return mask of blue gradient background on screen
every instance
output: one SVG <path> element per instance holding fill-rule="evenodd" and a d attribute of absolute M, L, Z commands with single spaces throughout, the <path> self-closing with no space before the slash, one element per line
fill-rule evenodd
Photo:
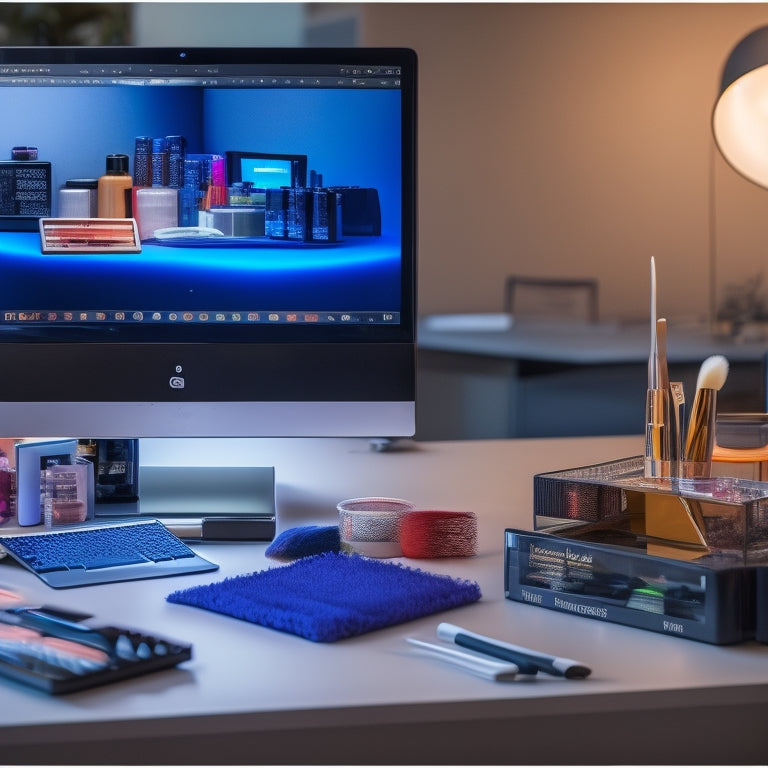
<path fill-rule="evenodd" d="M 394 90 L 348 91 L 306 90 L 205 90 L 195 87 L 98 86 L 90 87 L 0 87 L 0 157 L 9 157 L 12 145 L 38 146 L 40 159 L 52 162 L 54 216 L 57 190 L 68 178 L 99 177 L 103 172 L 107 153 L 127 153 L 132 162 L 135 136 L 185 135 L 189 153 L 222 153 L 234 150 L 308 155 L 308 168 L 322 173 L 325 185 L 353 185 L 378 189 L 382 211 L 382 237 L 348 238 L 337 246 L 304 247 L 284 243 L 260 247 L 177 248 L 146 244 L 139 255 L 41 255 L 38 233 L 0 232 L 0 307 L 39 310 L 83 309 L 126 310 L 221 310 L 396 311 L 400 309 L 401 150 L 400 145 L 400 93 Z"/>

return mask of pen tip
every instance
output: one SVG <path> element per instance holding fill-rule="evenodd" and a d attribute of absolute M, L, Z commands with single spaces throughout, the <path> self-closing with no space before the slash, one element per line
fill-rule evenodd
<path fill-rule="evenodd" d="M 565 677 L 568 679 L 583 679 L 587 677 L 591 674 L 591 669 L 581 665 L 571 665 L 565 672 Z"/>

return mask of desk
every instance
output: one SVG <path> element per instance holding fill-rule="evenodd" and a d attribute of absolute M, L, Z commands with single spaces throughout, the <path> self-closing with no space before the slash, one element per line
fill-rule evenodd
<path fill-rule="evenodd" d="M 643 429 L 649 348 L 649 324 L 516 322 L 508 331 L 447 331 L 431 329 L 427 318 L 419 325 L 419 407 L 417 411 L 417 438 L 433 440 L 628 434 Z M 730 360 L 730 374 L 718 400 L 720 411 L 761 411 L 765 409 L 764 359 L 768 345 L 756 342 L 742 343 L 726 338 L 713 338 L 703 328 L 677 327 L 670 322 L 668 345 L 670 378 L 684 382 L 689 405 L 693 399 L 699 368 L 708 355 L 723 354 Z"/>
<path fill-rule="evenodd" d="M 0 752 L 4 764 L 100 763 L 139 764 L 305 764 L 430 763 L 435 764 L 764 763 L 768 753 L 768 646 L 751 643 L 721 648 L 507 601 L 503 593 L 503 530 L 531 525 L 532 474 L 639 453 L 640 436 L 547 440 L 438 442 L 408 445 L 388 453 L 375 453 L 361 440 L 142 442 L 143 462 L 162 464 L 170 455 L 178 464 L 200 464 L 199 460 L 276 465 L 280 528 L 335 520 L 335 503 L 342 498 L 372 494 L 401 496 L 421 506 L 475 511 L 479 519 L 479 554 L 476 558 L 404 562 L 428 570 L 477 581 L 484 597 L 475 604 L 337 643 L 320 644 L 194 608 L 164 602 L 172 590 L 268 567 L 263 543 L 200 545 L 197 549 L 222 565 L 219 573 L 54 591 L 15 565 L 0 565 L 0 584 L 22 590 L 29 599 L 95 612 L 101 619 L 193 642 L 194 659 L 180 668 L 56 699 L 12 683 L 1 682 Z M 538 649 L 578 658 L 594 669 L 591 678 L 580 681 L 541 676 L 504 684 L 488 682 L 418 654 L 403 640 L 407 636 L 432 637 L 441 619 Z"/>

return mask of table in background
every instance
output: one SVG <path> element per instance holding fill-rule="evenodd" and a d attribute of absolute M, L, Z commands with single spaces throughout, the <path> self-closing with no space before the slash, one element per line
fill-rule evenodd
<path fill-rule="evenodd" d="M 479 522 L 479 554 L 475 558 L 404 562 L 409 565 L 478 582 L 484 595 L 478 603 L 331 644 L 316 643 L 224 616 L 164 601 L 171 591 L 277 565 L 264 557 L 264 543 L 196 545 L 197 550 L 222 565 L 217 573 L 54 591 L 19 566 L 0 564 L 0 585 L 22 591 L 32 604 L 47 603 L 95 613 L 99 620 L 193 643 L 194 659 L 179 668 L 55 699 L 12 682 L 0 681 L 0 752 L 4 764 L 378 764 L 763 763 L 768 755 L 768 646 L 752 643 L 719 647 L 507 601 L 503 589 L 503 529 L 531 526 L 532 474 L 635 454 L 643 447 L 639 437 L 407 443 L 392 452 L 374 453 L 364 440 L 147 440 L 141 446 L 145 464 L 207 464 L 275 465 L 280 530 L 307 523 L 333 523 L 338 499 L 374 494 L 408 498 L 421 507 L 475 511 Z M 566 680 L 544 675 L 503 684 L 485 681 L 417 653 L 403 640 L 407 635 L 434 639 L 438 621 L 449 621 L 485 634 L 583 661 L 594 670 L 588 680 Z"/>
<path fill-rule="evenodd" d="M 433 330 L 427 317 L 419 326 L 417 437 L 421 440 L 437 440 L 628 434 L 643 430 L 650 342 L 648 324 L 515 322 L 509 330 Z M 742 343 L 729 338 L 715 338 L 702 328 L 680 327 L 670 323 L 668 334 L 670 379 L 683 381 L 690 409 L 701 363 L 712 354 L 724 354 L 730 362 L 730 375 L 719 397 L 719 411 L 765 411 L 766 396 L 764 360 L 768 343 Z"/>

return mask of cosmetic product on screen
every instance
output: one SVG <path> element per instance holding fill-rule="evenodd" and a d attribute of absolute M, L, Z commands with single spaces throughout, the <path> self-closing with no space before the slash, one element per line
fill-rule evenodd
<path fill-rule="evenodd" d="M 124 154 L 111 154 L 106 156 L 106 171 L 98 180 L 98 199 L 97 212 L 99 218 L 129 218 L 131 213 L 131 193 L 133 181 L 129 173 L 129 157 Z"/>
<path fill-rule="evenodd" d="M 179 226 L 186 227 L 199 226 L 200 203 L 202 198 L 203 174 L 202 161 L 186 158 L 183 164 L 184 168 L 183 172 L 182 187 L 179 191 Z"/>
<path fill-rule="evenodd" d="M 38 161 L 38 148 L 33 146 L 14 146 L 11 151 L 11 159 L 15 161 Z"/>
<path fill-rule="evenodd" d="M 134 213 L 137 223 L 141 240 L 153 238 L 156 230 L 178 226 L 179 190 L 169 187 L 142 187 L 135 190 L 135 201 L 136 209 Z"/>
<path fill-rule="evenodd" d="M 655 259 L 651 256 L 651 346 L 648 365 L 648 385 L 646 403 L 646 415 L 645 476 L 651 478 L 670 477 L 670 424 L 669 393 L 666 357 L 666 320 L 661 326 L 663 335 L 662 342 L 663 347 L 660 353 L 656 307 L 656 278 Z"/>
<path fill-rule="evenodd" d="M 185 137 L 178 135 L 167 136 L 168 156 L 168 186 L 178 189 L 182 187 L 184 183 L 184 168 L 186 145 Z"/>
<path fill-rule="evenodd" d="M 14 147 L 11 153 L 12 160 L 0 160 L 0 215 L 19 217 L 43 217 L 51 215 L 52 194 L 51 183 L 52 174 L 50 162 L 37 160 L 37 147 Z"/>
<path fill-rule="evenodd" d="M 98 211 L 98 179 L 70 179 L 59 189 L 57 217 L 62 218 L 96 218 Z"/>
<path fill-rule="evenodd" d="M 169 176 L 169 156 L 167 139 L 162 137 L 152 139 L 151 175 L 152 186 L 168 186 Z"/>
<path fill-rule="evenodd" d="M 134 165 L 134 185 L 138 187 L 146 187 L 151 186 L 152 180 L 152 137 L 141 136 L 135 138 Z"/>

